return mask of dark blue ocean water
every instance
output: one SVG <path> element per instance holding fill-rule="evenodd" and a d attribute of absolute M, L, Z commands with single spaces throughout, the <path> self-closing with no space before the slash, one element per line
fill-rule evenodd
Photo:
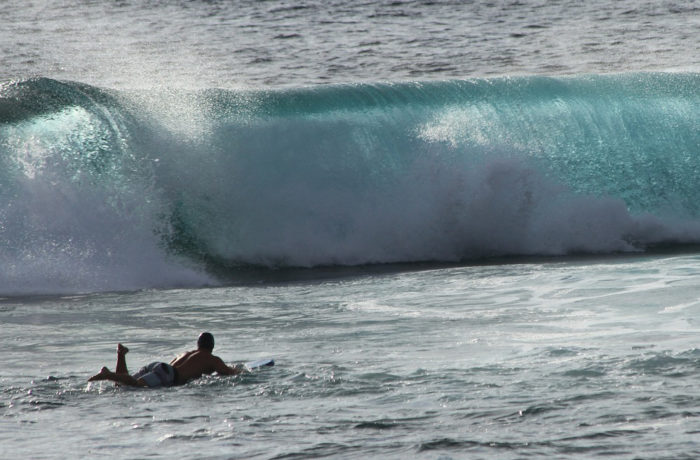
<path fill-rule="evenodd" d="M 499 1 L 286 2 L 270 1 L 89 2 L 5 2 L 0 9 L 0 358 L 0 457 L 253 458 L 690 458 L 700 456 L 700 401 L 698 240 L 700 235 L 697 183 L 700 176 L 700 64 L 697 2 Z M 130 369 L 189 349 L 203 329 L 217 336 L 217 353 L 230 363 L 272 356 L 278 365 L 244 377 L 206 378 L 172 390 L 129 390 L 85 381 L 103 365 L 112 366 L 117 341 L 130 346 Z"/>
<path fill-rule="evenodd" d="M 147 4 L 129 0 L 108 3 L 87 1 L 5 2 L 1 11 L 3 64 L 0 79 L 17 78 L 39 75 L 111 87 L 231 87 L 294 86 L 325 83 L 442 79 L 523 74 L 550 75 L 650 71 L 698 71 L 697 1 L 523 1 L 505 0 L 483 1 L 277 1 L 154 1 Z"/>

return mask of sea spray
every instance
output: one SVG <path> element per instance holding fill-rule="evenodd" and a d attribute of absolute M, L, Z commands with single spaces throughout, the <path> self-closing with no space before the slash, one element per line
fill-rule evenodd
<path fill-rule="evenodd" d="M 206 94 L 212 112 L 209 136 L 168 159 L 159 175 L 165 189 L 177 191 L 179 227 L 197 253 L 216 258 L 219 263 L 273 266 L 304 266 L 438 260 L 459 260 L 497 255 L 554 254 L 639 250 L 652 243 L 696 240 L 696 196 L 698 96 L 696 75 L 651 74 L 568 78 L 519 78 L 420 83 L 333 86 L 275 91 L 237 92 L 215 91 Z M 169 186 L 185 173 L 187 189 Z"/>
<path fill-rule="evenodd" d="M 161 212 L 157 191 L 153 190 L 148 158 L 139 155 L 130 146 L 132 135 L 137 129 L 128 115 L 107 92 L 83 85 L 40 79 L 8 84 L 3 87 L 2 122 L 0 126 L 0 161 L 3 167 L 2 183 L 0 187 L 0 266 L 0 290 L 5 293 L 43 293 L 132 289 L 147 287 L 203 284 L 209 278 L 169 259 L 160 235 L 167 232 L 167 220 L 157 219 Z"/>
<path fill-rule="evenodd" d="M 639 251 L 653 244 L 696 243 L 700 237 L 697 188 L 700 111 L 698 74 L 633 74 L 561 78 L 527 77 L 436 82 L 346 85 L 276 90 L 133 91 L 119 92 L 43 78 L 4 85 L 0 94 L 2 184 L 3 264 L 3 286 L 48 279 L 90 289 L 210 282 L 199 270 L 209 268 L 318 266 L 427 261 L 456 261 L 495 256 Z M 76 277 L 62 277 L 64 266 L 75 266 Z"/>

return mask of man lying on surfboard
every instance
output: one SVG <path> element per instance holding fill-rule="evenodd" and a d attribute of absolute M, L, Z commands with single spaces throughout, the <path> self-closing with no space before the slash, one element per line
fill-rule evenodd
<path fill-rule="evenodd" d="M 182 385 L 193 379 L 199 378 L 204 374 L 211 374 L 215 372 L 221 375 L 235 375 L 244 372 L 243 367 L 231 367 L 225 364 L 221 358 L 212 354 L 214 346 L 214 339 L 212 334 L 204 331 L 199 337 L 197 343 L 197 350 L 190 351 L 178 356 L 169 363 L 159 362 L 154 362 L 142 368 L 135 374 L 129 375 L 127 368 L 125 356 L 129 350 L 120 343 L 117 348 L 117 360 L 115 372 L 110 371 L 107 367 L 103 367 L 99 373 L 89 378 L 88 381 L 110 380 L 125 385 L 140 387 L 152 387 Z"/>

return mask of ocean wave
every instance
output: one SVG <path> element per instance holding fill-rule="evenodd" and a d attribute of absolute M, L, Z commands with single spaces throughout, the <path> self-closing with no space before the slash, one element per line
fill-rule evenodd
<path fill-rule="evenodd" d="M 210 273 L 238 267 L 305 267 L 435 261 L 462 261 L 498 256 L 551 255 L 640 251 L 652 245 L 700 242 L 700 211 L 696 185 L 700 167 L 700 117 L 699 74 L 652 74 L 592 75 L 561 78 L 533 77 L 326 86 L 278 90 L 116 91 L 42 78 L 0 84 L 0 292 L 100 290 L 216 283 Z"/>

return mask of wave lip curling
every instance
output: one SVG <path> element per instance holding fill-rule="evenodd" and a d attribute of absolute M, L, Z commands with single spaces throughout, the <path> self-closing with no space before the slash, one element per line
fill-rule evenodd
<path fill-rule="evenodd" d="M 425 261 L 458 261 L 483 257 L 636 251 L 658 244 L 697 243 L 700 238 L 697 188 L 700 136 L 700 77 L 696 74 L 627 74 L 560 78 L 526 77 L 420 83 L 366 84 L 251 91 L 209 90 L 166 94 L 157 91 L 117 92 L 75 83 L 41 79 L 7 83 L 0 87 L 0 218 L 3 241 L 0 258 L 6 268 L 0 276 L 0 288 L 42 283 L 87 290 L 213 282 L 204 268 L 252 266 L 303 267 Z M 72 267 L 76 277 L 64 277 L 62 267 Z"/>

